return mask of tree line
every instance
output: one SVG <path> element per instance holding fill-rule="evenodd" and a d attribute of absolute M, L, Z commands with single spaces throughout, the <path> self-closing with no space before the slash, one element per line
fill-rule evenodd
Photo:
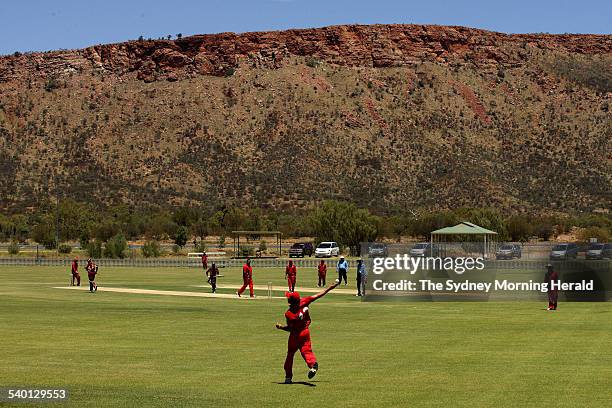
<path fill-rule="evenodd" d="M 422 240 L 427 239 L 431 231 L 465 221 L 469 221 L 498 233 L 501 241 L 525 242 L 532 237 L 549 240 L 576 227 L 583 228 L 580 239 L 595 237 L 602 241 L 609 241 L 612 229 L 612 216 L 604 214 L 587 214 L 572 216 L 542 216 L 519 214 L 504 214 L 493 208 L 461 208 L 452 210 L 424 211 L 378 215 L 348 202 L 336 201 L 325 201 L 309 210 L 304 209 L 286 213 L 224 206 L 214 209 L 206 207 L 142 208 L 120 205 L 101 210 L 87 203 L 66 199 L 57 204 L 48 203 L 35 212 L 26 214 L 0 214 L 0 241 L 23 242 L 30 240 L 51 249 L 60 248 L 63 242 L 79 241 L 82 248 L 87 248 L 93 256 L 121 257 L 129 240 L 143 239 L 147 242 L 142 254 L 153 256 L 159 255 L 158 241 L 171 240 L 180 248 L 192 241 L 201 242 L 208 236 L 226 237 L 233 230 L 278 230 L 286 237 L 314 237 L 316 241 L 335 241 L 352 252 L 358 252 L 359 242 L 374 241 L 381 238 L 396 239 L 407 236 Z M 59 225 L 59 243 L 56 238 Z"/>

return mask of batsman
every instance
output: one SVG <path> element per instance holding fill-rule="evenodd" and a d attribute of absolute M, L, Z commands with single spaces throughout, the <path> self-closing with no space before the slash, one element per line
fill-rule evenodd
<path fill-rule="evenodd" d="M 311 320 L 309 313 L 309 305 L 314 301 L 322 297 L 339 285 L 338 281 L 336 283 L 315 295 L 306 297 L 301 299 L 298 292 L 287 292 L 286 296 L 288 300 L 289 308 L 285 314 L 286 320 L 286 326 L 276 322 L 275 328 L 289 332 L 288 347 L 286 358 L 284 365 L 285 375 L 285 384 L 291 384 L 293 375 L 292 367 L 293 365 L 294 354 L 299 350 L 309 369 L 307 378 L 311 379 L 315 376 L 318 370 L 318 363 L 312 349 L 309 327 Z"/>

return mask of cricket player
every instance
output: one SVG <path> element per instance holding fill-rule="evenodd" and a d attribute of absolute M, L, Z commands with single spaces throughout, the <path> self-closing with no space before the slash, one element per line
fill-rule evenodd
<path fill-rule="evenodd" d="M 367 280 L 367 273 L 365 265 L 362 258 L 358 260 L 356 277 L 357 285 L 357 292 L 356 296 L 365 296 L 365 287 Z"/>
<path fill-rule="evenodd" d="M 78 257 L 75 257 L 71 264 L 72 281 L 71 283 L 73 287 L 75 284 L 75 279 L 77 283 L 77 286 L 80 286 L 80 275 L 78 271 Z"/>
<path fill-rule="evenodd" d="M 250 297 L 254 299 L 253 282 L 252 276 L 253 272 L 251 265 L 251 261 L 250 258 L 247 258 L 246 262 L 243 266 L 243 286 L 239 289 L 237 294 L 239 298 L 245 290 L 248 284 L 250 292 Z"/>
<path fill-rule="evenodd" d="M 336 269 L 338 273 L 338 280 L 340 284 L 343 278 L 345 283 L 345 287 L 347 284 L 347 274 L 349 267 L 349 263 L 345 260 L 344 256 L 341 256 L 340 259 L 337 264 Z"/>
<path fill-rule="evenodd" d="M 548 285 L 548 301 L 549 299 L 547 310 L 552 311 L 557 310 L 558 288 L 551 288 L 552 283 L 558 281 L 559 277 L 558 273 L 554 270 L 552 264 L 547 264 L 547 271 L 545 275 L 545 281 Z"/>
<path fill-rule="evenodd" d="M 285 314 L 286 320 L 286 326 L 276 322 L 275 328 L 289 332 L 288 347 L 286 358 L 284 365 L 285 375 L 285 384 L 291 384 L 293 374 L 292 370 L 294 354 L 299 350 L 309 369 L 308 374 L 309 379 L 313 378 L 316 374 L 318 369 L 318 363 L 312 349 L 309 327 L 311 320 L 309 313 L 309 305 L 314 301 L 320 298 L 336 287 L 340 283 L 336 283 L 317 294 L 300 299 L 299 293 L 295 292 L 287 293 L 289 308 Z"/>
<path fill-rule="evenodd" d="M 88 276 L 90 291 L 90 292 L 94 292 L 97 291 L 97 285 L 95 282 L 95 278 L 98 270 L 98 266 L 91 260 L 93 259 L 88 259 L 86 269 Z"/>
<path fill-rule="evenodd" d="M 207 282 L 211 285 L 212 289 L 212 293 L 216 293 L 216 284 L 217 276 L 219 275 L 219 271 L 214 261 L 211 266 L 206 272 L 206 274 L 208 278 Z"/>
<path fill-rule="evenodd" d="M 326 280 L 327 266 L 324 260 L 321 260 L 320 263 L 317 268 L 318 270 L 318 287 L 324 287 L 326 283 Z"/>
<path fill-rule="evenodd" d="M 294 265 L 292 260 L 289 260 L 285 272 L 285 279 L 287 279 L 289 292 L 294 292 L 295 288 L 297 272 L 297 269 L 295 263 Z"/>
<path fill-rule="evenodd" d="M 201 260 L 204 271 L 207 271 L 208 267 L 208 257 L 206 253 L 204 251 L 201 258 Z"/>

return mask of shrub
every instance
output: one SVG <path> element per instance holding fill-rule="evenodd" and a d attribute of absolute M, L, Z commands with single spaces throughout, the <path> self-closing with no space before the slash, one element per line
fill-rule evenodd
<path fill-rule="evenodd" d="M 46 81 L 44 87 L 45 91 L 50 92 L 51 92 L 56 89 L 59 88 L 59 83 L 56 77 L 52 76 L 50 76 Z"/>
<path fill-rule="evenodd" d="M 509 236 L 511 240 L 516 242 L 519 241 L 524 242 L 528 240 L 532 233 L 533 229 L 531 225 L 525 217 L 519 216 L 513 216 L 506 220 L 506 227 Z"/>
<path fill-rule="evenodd" d="M 16 255 L 19 253 L 20 249 L 18 243 L 15 241 L 13 241 L 9 244 L 8 249 L 8 253 L 12 255 Z"/>
<path fill-rule="evenodd" d="M 72 246 L 68 244 L 60 244 L 58 248 L 58 252 L 64 254 L 68 254 L 72 252 Z"/>
<path fill-rule="evenodd" d="M 240 252 L 241 256 L 244 257 L 252 257 L 254 254 L 254 248 L 252 247 L 241 247 Z"/>
<path fill-rule="evenodd" d="M 608 242 L 609 238 L 610 238 L 610 234 L 608 230 L 600 227 L 589 227 L 581 230 L 578 234 L 578 240 L 581 242 L 589 242 L 590 238 L 596 238 L 598 242 Z"/>
<path fill-rule="evenodd" d="M 143 256 L 147 258 L 152 257 L 159 257 L 161 253 L 160 247 L 158 242 L 156 241 L 146 241 L 142 248 L 142 252 Z"/>
<path fill-rule="evenodd" d="M 172 246 L 172 250 L 173 254 L 178 254 L 180 251 L 180 246 L 175 244 L 175 245 Z"/>
<path fill-rule="evenodd" d="M 230 77 L 234 75 L 236 70 L 232 67 L 229 67 L 225 70 L 224 75 L 226 77 Z"/>
<path fill-rule="evenodd" d="M 177 230 L 176 236 L 175 239 L 175 244 L 180 247 L 184 247 L 187 242 L 188 236 L 187 238 L 188 233 L 188 229 L 184 226 L 180 226 Z"/>
<path fill-rule="evenodd" d="M 547 241 L 552 237 L 554 232 L 554 228 L 551 222 L 546 220 L 544 220 L 535 226 L 534 231 L 537 236 L 545 241 Z"/>
<path fill-rule="evenodd" d="M 306 60 L 306 65 L 312 68 L 316 68 L 320 63 L 321 62 L 312 57 L 308 57 Z"/>
<path fill-rule="evenodd" d="M 127 242 L 125 237 L 121 232 L 107 241 L 104 250 L 104 256 L 110 258 L 125 258 L 125 252 L 127 249 Z"/>
<path fill-rule="evenodd" d="M 86 247 L 86 251 L 89 257 L 92 258 L 100 258 L 102 255 L 102 245 L 101 241 L 95 240 L 90 242 L 89 242 Z"/>
<path fill-rule="evenodd" d="M 198 252 L 205 252 L 207 251 L 207 247 L 204 241 L 199 241 L 195 246 L 195 251 Z"/>

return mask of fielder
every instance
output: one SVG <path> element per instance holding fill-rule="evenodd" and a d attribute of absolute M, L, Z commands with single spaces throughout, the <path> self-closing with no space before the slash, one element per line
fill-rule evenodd
<path fill-rule="evenodd" d="M 90 292 L 96 292 L 97 290 L 97 285 L 95 281 L 95 278 L 98 271 L 98 266 L 93 262 L 91 258 L 87 261 L 86 271 L 87 271 L 90 289 Z"/>
<path fill-rule="evenodd" d="M 72 260 L 71 269 L 72 278 L 71 285 L 74 286 L 75 284 L 75 279 L 77 283 L 76 287 L 77 286 L 80 286 L 80 275 L 78 271 L 78 257 L 75 257 L 73 261 Z"/>
<path fill-rule="evenodd" d="M 295 263 L 294 265 L 292 260 L 289 260 L 285 272 L 285 279 L 287 279 L 288 285 L 288 291 L 290 292 L 294 292 L 295 288 L 297 272 L 297 269 Z"/>
<path fill-rule="evenodd" d="M 277 322 L 275 328 L 289 332 L 288 347 L 286 358 L 284 365 L 285 375 L 285 384 L 291 384 L 293 374 L 292 370 L 294 355 L 298 349 L 299 350 L 309 369 L 307 378 L 311 379 L 315 376 L 318 370 L 318 363 L 312 349 L 309 327 L 311 320 L 309 313 L 309 305 L 314 301 L 320 298 L 339 285 L 337 281 L 336 283 L 317 294 L 300 299 L 299 293 L 295 292 L 291 292 L 286 294 L 288 300 L 289 308 L 285 314 L 287 324 L 284 326 Z"/>
<path fill-rule="evenodd" d="M 251 266 L 251 261 L 249 257 L 243 267 L 243 286 L 236 293 L 239 298 L 245 290 L 248 284 L 250 292 L 250 297 L 252 298 L 254 297 L 253 282 L 252 276 L 253 274 L 253 270 Z"/>
<path fill-rule="evenodd" d="M 318 266 L 317 271 L 318 269 L 318 282 L 317 286 L 320 287 L 324 287 L 326 283 L 326 279 L 327 267 L 324 260 L 321 260 L 319 265 Z"/>
<path fill-rule="evenodd" d="M 547 267 L 547 271 L 545 275 L 545 281 L 548 285 L 548 292 L 547 290 L 548 297 L 548 301 L 549 299 L 547 310 L 552 311 L 557 310 L 558 289 L 551 287 L 552 283 L 558 281 L 559 277 L 558 273 L 554 270 L 552 265 L 548 263 Z"/>
<path fill-rule="evenodd" d="M 202 265 L 205 272 L 208 268 L 208 257 L 206 253 L 204 251 L 201 258 Z"/>

